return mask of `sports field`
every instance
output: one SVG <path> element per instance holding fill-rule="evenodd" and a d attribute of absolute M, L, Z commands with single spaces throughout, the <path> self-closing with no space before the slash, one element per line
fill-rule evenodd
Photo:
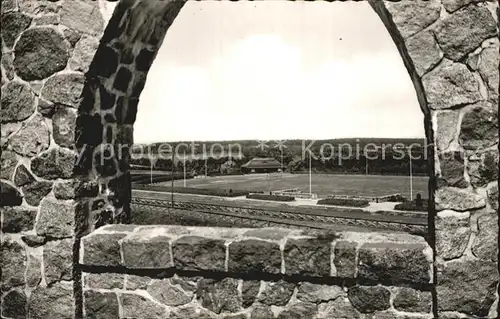
<path fill-rule="evenodd" d="M 410 192 L 410 180 L 408 176 L 352 175 L 313 174 L 311 183 L 312 187 L 312 192 L 317 194 L 321 198 L 331 194 L 344 195 L 349 195 L 380 196 L 398 193 L 409 198 Z M 265 174 L 251 174 L 249 175 L 233 175 L 186 180 L 186 186 L 199 188 L 245 190 L 252 191 L 261 191 L 268 192 L 271 190 L 276 190 L 296 188 L 309 193 L 309 174 L 283 174 L 281 179 L 279 175 L 271 177 Z M 417 193 L 421 193 L 423 198 L 428 198 L 428 177 L 413 177 L 413 196 L 415 197 Z M 174 184 L 175 187 L 181 187 L 185 184 L 183 180 L 177 180 Z M 170 186 L 171 182 L 157 183 L 157 185 Z"/>

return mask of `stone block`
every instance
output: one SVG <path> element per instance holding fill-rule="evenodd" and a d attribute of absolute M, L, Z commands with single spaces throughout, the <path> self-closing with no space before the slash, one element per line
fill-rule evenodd
<path fill-rule="evenodd" d="M 439 165 L 440 171 L 437 177 L 437 181 L 438 185 L 443 186 L 447 186 L 461 188 L 467 188 L 468 184 L 465 178 L 465 153 L 458 151 L 451 151 L 449 152 L 443 152 L 438 154 L 439 160 Z"/>
<path fill-rule="evenodd" d="M 441 20 L 436 28 L 436 38 L 446 57 L 452 60 L 459 61 L 469 53 L 481 46 L 482 42 L 491 37 L 497 36 L 497 28 L 495 20 L 490 12 L 487 8 L 482 6 L 470 5 L 459 10 Z"/>
<path fill-rule="evenodd" d="M 495 104 L 498 104 L 499 86 L 499 74 L 498 70 L 499 60 L 499 42 L 496 38 L 492 45 L 482 50 L 480 57 L 480 60 L 478 64 L 478 70 L 480 74 L 488 89 L 489 100 Z"/>
<path fill-rule="evenodd" d="M 13 206 L 19 206 L 22 204 L 22 200 L 23 198 L 21 194 L 18 189 L 17 189 L 11 185 L 2 181 L 0 181 L 0 207 Z"/>
<path fill-rule="evenodd" d="M 55 179 L 60 178 L 67 179 L 72 177 L 75 162 L 77 158 L 76 153 L 68 149 L 62 148 L 51 148 L 32 159 L 31 166 L 32 172 L 39 177 L 46 179 Z"/>
<path fill-rule="evenodd" d="M 435 129 L 435 137 L 438 150 L 443 151 L 447 149 L 458 136 L 459 130 L 458 124 L 460 113 L 455 111 L 441 111 L 436 114 L 437 125 Z"/>
<path fill-rule="evenodd" d="M 362 245 L 359 251 L 358 273 L 358 277 L 365 279 L 379 281 L 408 282 L 422 284 L 429 283 L 431 278 L 429 273 L 431 260 L 429 260 L 424 251 L 429 247 L 425 244 L 407 243 L 395 243 L 384 242 L 380 243 L 367 243 Z"/>
<path fill-rule="evenodd" d="M 432 299 L 431 292 L 420 291 L 411 288 L 403 287 L 399 287 L 397 291 L 394 296 L 393 303 L 395 309 L 399 311 L 410 312 L 427 313 L 431 313 L 432 303 Z"/>
<path fill-rule="evenodd" d="M 27 265 L 27 258 L 25 248 L 20 244 L 10 239 L 9 237 L 3 236 L 0 248 L 1 255 L 0 255 L 2 275 L 1 282 L 1 291 L 5 292 L 11 289 L 11 288 L 23 286 L 25 283 L 24 271 Z"/>
<path fill-rule="evenodd" d="M 345 293 L 342 287 L 334 285 L 327 285 L 315 284 L 307 282 L 302 282 L 298 288 L 296 297 L 300 300 L 306 302 L 318 303 L 327 302 L 335 299 L 341 296 L 345 296 Z"/>
<path fill-rule="evenodd" d="M 295 288 L 296 284 L 292 282 L 288 282 L 284 280 L 280 280 L 275 282 L 265 282 L 261 294 L 259 295 L 258 300 L 261 304 L 278 306 L 284 306 L 288 303 L 292 296 Z"/>
<path fill-rule="evenodd" d="M 333 261 L 336 271 L 336 277 L 347 278 L 355 278 L 357 269 L 356 262 L 357 247 L 358 243 L 349 241 L 339 241 L 335 243 L 334 254 L 334 261 Z"/>
<path fill-rule="evenodd" d="M 76 43 L 71 57 L 69 60 L 69 64 L 72 70 L 76 71 L 87 72 L 96 52 L 99 45 L 99 42 L 97 38 L 90 36 L 84 36 Z"/>
<path fill-rule="evenodd" d="M 391 307 L 390 302 L 390 291 L 384 287 L 380 286 L 355 286 L 348 289 L 348 297 L 353 306 L 361 313 L 373 313 L 376 311 L 380 311 L 388 309 Z"/>
<path fill-rule="evenodd" d="M 122 317 L 126 318 L 143 319 L 151 319 L 155 318 L 160 319 L 165 318 L 171 318 L 171 316 L 169 317 L 167 308 L 150 299 L 143 297 L 145 296 L 129 293 L 123 293 L 119 295 L 120 304 L 122 305 Z"/>
<path fill-rule="evenodd" d="M 353 306 L 347 297 L 340 297 L 336 299 L 325 303 L 320 304 L 318 308 L 318 314 L 317 319 L 343 318 L 356 319 L 361 318 L 360 314 Z"/>
<path fill-rule="evenodd" d="M 284 310 L 278 315 L 278 319 L 293 319 L 310 318 L 314 318 L 318 311 L 318 307 L 316 304 L 304 302 L 300 302 L 292 305 L 288 307 Z"/>
<path fill-rule="evenodd" d="M 123 233 L 113 233 L 107 234 L 97 233 L 93 233 L 82 238 L 81 247 L 80 263 L 89 266 L 98 266 L 117 267 L 122 265 L 121 258 L 119 241 L 127 235 Z"/>
<path fill-rule="evenodd" d="M 124 265 L 125 267 L 133 269 L 156 269 L 169 268 L 173 267 L 172 259 L 170 251 L 170 246 L 171 238 L 166 236 L 162 233 L 156 233 L 152 230 L 151 232 L 144 231 L 140 231 L 123 239 L 121 243 Z"/>
<path fill-rule="evenodd" d="M 497 262 L 498 258 L 497 252 L 498 240 L 498 216 L 496 212 L 492 213 L 483 215 L 478 218 L 478 233 L 476 236 L 472 246 L 472 251 L 474 255 L 482 260 L 494 261 Z"/>
<path fill-rule="evenodd" d="M 482 208 L 486 206 L 485 198 L 472 191 L 465 190 L 447 187 L 444 187 L 437 190 L 435 196 L 436 210 L 452 210 L 460 212 L 463 212 Z"/>
<path fill-rule="evenodd" d="M 244 280 L 242 283 L 242 304 L 244 308 L 248 308 L 249 307 L 254 303 L 258 294 L 260 290 L 261 285 L 261 281 L 257 280 Z"/>
<path fill-rule="evenodd" d="M 157 301 L 165 305 L 174 307 L 177 306 L 181 306 L 191 302 L 193 296 L 193 292 L 189 293 L 178 287 L 172 284 L 170 279 L 161 279 L 163 280 L 152 279 L 147 288 L 148 293 Z"/>
<path fill-rule="evenodd" d="M 58 107 L 52 119 L 52 129 L 54 141 L 60 146 L 70 148 L 74 145 L 75 139 L 75 129 L 77 113 L 76 109 L 69 108 L 64 106 L 62 107 Z"/>
<path fill-rule="evenodd" d="M 104 29 L 104 20 L 102 16 L 97 3 L 75 0 L 63 5 L 60 12 L 61 17 L 60 19 L 60 23 L 70 28 L 80 32 L 89 34 L 93 36 L 101 36 Z"/>
<path fill-rule="evenodd" d="M 1 33 L 3 42 L 8 48 L 12 48 L 16 40 L 23 31 L 28 28 L 31 23 L 32 18 L 22 13 L 18 12 L 9 12 L 11 13 L 2 14 L 2 28 Z"/>
<path fill-rule="evenodd" d="M 403 38 L 407 38 L 415 34 L 430 25 L 438 19 L 440 15 L 441 7 L 440 2 L 436 0 L 422 2 L 418 1 L 389 1 L 385 2 L 386 7 Z"/>
<path fill-rule="evenodd" d="M 52 102 L 71 107 L 76 108 L 79 106 L 80 100 L 83 90 L 85 78 L 82 72 L 73 72 L 71 73 L 60 73 L 48 78 L 43 87 L 41 94 L 44 98 Z"/>
<path fill-rule="evenodd" d="M 13 289 L 6 294 L 2 297 L 2 301 L 1 314 L 2 318 L 26 318 L 27 313 L 26 312 L 27 298 L 24 292 L 20 289 Z"/>
<path fill-rule="evenodd" d="M 435 110 L 448 109 L 458 105 L 472 104 L 480 101 L 482 97 L 479 91 L 479 85 L 473 74 L 469 71 L 465 65 L 444 59 L 439 65 L 422 77 L 422 81 L 430 108 Z"/>
<path fill-rule="evenodd" d="M 90 290 L 86 290 L 84 293 L 84 305 L 85 317 L 96 319 L 119 318 L 119 308 L 118 299 L 116 293 L 112 292 L 101 292 Z"/>
<path fill-rule="evenodd" d="M 48 27 L 30 28 L 22 33 L 14 48 L 15 56 L 14 63 L 16 74 L 26 81 L 39 80 L 45 79 L 51 75 L 64 69 L 69 58 L 69 43 L 65 41 L 63 36 L 53 28 Z M 36 55 L 36 59 L 32 58 Z"/>
<path fill-rule="evenodd" d="M 17 233 L 32 230 L 35 222 L 37 211 L 35 210 L 18 207 L 6 208 L 0 208 L 0 212 L 2 213 L 2 232 L 7 233 Z"/>
<path fill-rule="evenodd" d="M 126 275 L 125 284 L 125 289 L 128 290 L 147 289 L 148 284 L 149 284 L 152 279 L 151 278 L 146 276 Z"/>
<path fill-rule="evenodd" d="M 225 312 L 235 313 L 241 310 L 242 304 L 242 300 L 238 291 L 238 281 L 233 278 L 225 278 L 221 280 L 203 279 L 198 282 L 196 294 L 199 303 L 205 308 L 217 314 Z"/>
<path fill-rule="evenodd" d="M 26 272 L 26 283 L 28 288 L 32 289 L 37 287 L 40 283 L 42 279 L 41 274 L 41 264 L 42 264 L 39 257 L 31 253 L 30 253 L 28 257 L 28 264 Z"/>
<path fill-rule="evenodd" d="M 25 165 L 21 164 L 17 167 L 14 177 L 14 182 L 16 186 L 21 187 L 25 185 L 29 184 L 35 181 L 34 177 L 33 176 L 26 167 Z"/>
<path fill-rule="evenodd" d="M 443 54 L 440 49 L 432 32 L 428 31 L 423 31 L 406 40 L 406 46 L 411 59 L 413 62 L 418 75 L 422 76 L 429 70 L 436 66 L 442 58 Z"/>
<path fill-rule="evenodd" d="M 279 274 L 281 271 L 281 263 L 282 261 L 280 248 L 278 244 L 260 240 L 249 239 L 245 240 L 232 242 L 229 246 L 228 269 L 229 272 L 241 273 L 246 274 L 251 273 L 262 272 L 274 274 Z"/>
<path fill-rule="evenodd" d="M 285 271 L 286 275 L 305 275 L 322 277 L 326 276 L 330 276 L 331 266 L 331 255 L 332 251 L 331 246 L 332 245 L 331 240 L 325 240 L 313 238 L 307 238 L 303 239 L 288 239 L 285 245 L 284 251 Z"/>
<path fill-rule="evenodd" d="M 471 232 L 469 223 L 470 213 L 456 213 L 449 211 L 438 212 L 435 222 L 436 234 L 436 252 L 439 257 L 446 260 L 458 258 L 463 254 L 468 244 Z"/>
<path fill-rule="evenodd" d="M 21 155 L 28 157 L 32 157 L 47 149 L 50 143 L 50 135 L 49 130 L 42 115 L 37 113 L 35 116 L 22 123 L 20 130 L 13 134 L 9 139 L 9 143 L 12 147 L 12 150 Z"/>
<path fill-rule="evenodd" d="M 439 311 L 454 311 L 478 317 L 484 317 L 488 315 L 489 310 L 495 299 L 495 292 L 497 288 L 498 280 L 498 271 L 496 263 L 482 260 L 477 260 L 469 258 L 446 262 L 438 273 L 438 283 L 436 288 Z"/>
<path fill-rule="evenodd" d="M 25 196 L 24 197 L 27 203 L 32 206 L 39 206 L 40 202 L 45 196 L 49 194 L 52 189 L 52 183 L 47 181 L 35 181 L 22 187 L 22 190 Z"/>
<path fill-rule="evenodd" d="M 58 238 L 70 237 L 74 235 L 74 227 L 76 204 L 74 201 L 62 201 L 51 198 L 44 198 L 40 204 L 40 208 L 39 217 L 35 227 L 37 235 Z"/>
<path fill-rule="evenodd" d="M 73 318 L 75 310 L 72 283 L 58 283 L 49 287 L 40 286 L 33 291 L 28 300 L 28 318 L 33 319 L 45 319 L 49 318 L 54 319 L 64 319 Z"/>
<path fill-rule="evenodd" d="M 175 267 L 180 270 L 184 270 L 197 271 L 201 270 L 216 271 L 224 271 L 225 269 L 226 248 L 224 240 L 211 239 L 197 236 L 184 236 L 175 241 L 172 246 L 173 255 Z"/>
<path fill-rule="evenodd" d="M 477 152 L 478 150 L 492 146 L 498 143 L 498 113 L 487 103 L 479 103 L 466 110 L 463 116 L 460 129 L 459 139 L 462 146 L 467 150 L 471 150 Z"/>
<path fill-rule="evenodd" d="M 1 87 L 1 102 L 2 108 L 0 112 L 1 123 L 16 122 L 23 121 L 33 114 L 35 110 L 35 96 L 32 90 L 28 84 L 18 81 L 11 81 Z"/>
<path fill-rule="evenodd" d="M 50 241 L 44 246 L 43 257 L 43 261 L 46 281 L 48 285 L 52 284 L 57 281 L 64 280 L 68 281 L 72 280 L 73 262 L 73 239 L 65 239 L 57 241 Z"/>

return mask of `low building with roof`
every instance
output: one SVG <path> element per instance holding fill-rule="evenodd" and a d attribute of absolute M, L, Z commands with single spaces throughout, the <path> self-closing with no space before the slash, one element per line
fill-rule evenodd
<path fill-rule="evenodd" d="M 256 158 L 258 157 L 252 159 L 248 162 L 242 165 L 241 164 L 241 169 L 242 173 L 268 173 L 277 172 L 281 171 L 281 167 L 282 167 L 280 162 L 273 158 Z"/>

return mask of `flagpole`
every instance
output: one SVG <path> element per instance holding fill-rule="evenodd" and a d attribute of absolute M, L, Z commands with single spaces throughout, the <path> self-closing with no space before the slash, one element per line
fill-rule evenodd
<path fill-rule="evenodd" d="M 312 181 L 311 164 L 311 154 L 309 154 L 309 185 L 310 195 L 312 195 Z"/>
<path fill-rule="evenodd" d="M 412 196 L 413 193 L 412 182 L 412 155 L 410 150 L 409 155 L 409 159 L 410 171 L 409 169 L 410 173 L 410 200 L 414 199 L 413 198 L 413 194 Z"/>
<path fill-rule="evenodd" d="M 184 187 L 186 187 L 186 159 L 185 152 L 184 150 L 183 159 L 183 166 L 184 182 Z"/>

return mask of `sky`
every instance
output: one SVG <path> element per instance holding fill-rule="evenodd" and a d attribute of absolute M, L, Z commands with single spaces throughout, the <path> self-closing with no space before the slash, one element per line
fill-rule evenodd
<path fill-rule="evenodd" d="M 418 104 L 414 87 L 392 40 L 380 19 L 366 2 L 301 2 L 267 1 L 247 2 L 195 1 L 186 3 L 169 30 L 148 75 L 145 88 L 141 95 L 134 130 L 134 142 L 141 143 L 179 141 L 310 139 L 323 139 L 353 137 L 424 137 L 423 115 Z"/>

